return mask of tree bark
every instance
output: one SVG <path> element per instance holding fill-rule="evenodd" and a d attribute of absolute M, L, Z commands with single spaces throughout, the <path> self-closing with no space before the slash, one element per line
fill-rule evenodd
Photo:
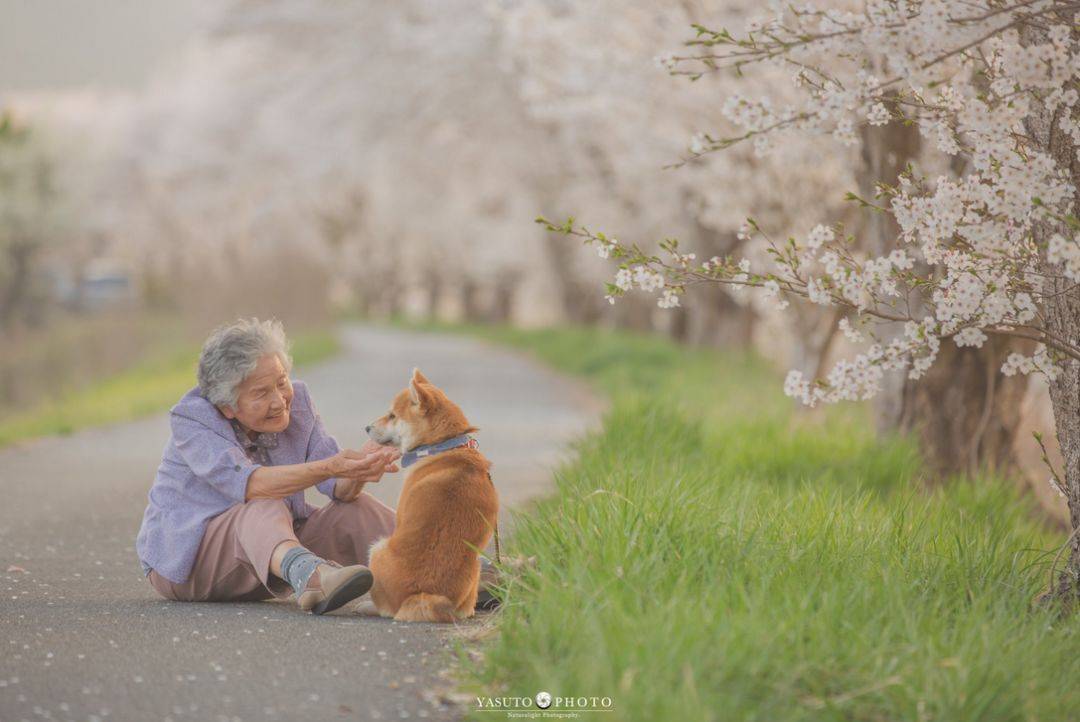
<path fill-rule="evenodd" d="M 606 302 L 598 292 L 598 285 L 593 279 L 583 280 L 576 268 L 576 245 L 567 238 L 554 234 L 547 234 L 543 241 L 547 259 L 560 286 L 555 292 L 561 303 L 564 316 L 572 325 L 595 325 L 601 319 Z"/>
<path fill-rule="evenodd" d="M 31 280 L 31 271 L 38 244 L 33 241 L 24 241 L 18 240 L 8 243 L 4 259 L 10 268 L 7 274 L 9 281 L 5 288 L 0 288 L 0 327 L 9 329 L 26 310 L 26 300 L 29 295 Z"/>
<path fill-rule="evenodd" d="M 1064 362 L 1062 371 L 1049 385 L 1057 435 L 1064 463 L 1063 473 L 1069 510 L 1071 534 L 1068 543 L 1068 558 L 1055 579 L 1051 581 L 1053 594 L 1072 605 L 1080 601 L 1080 363 L 1071 360 Z M 1046 315 L 1051 329 L 1054 333 L 1070 339 L 1080 338 L 1080 297 L 1075 290 L 1058 295 L 1046 305 Z M 1062 279 L 1051 284 L 1055 285 L 1069 283 Z"/>
<path fill-rule="evenodd" d="M 512 322 L 516 295 L 520 280 L 520 275 L 516 273 L 503 272 L 495 283 L 493 305 L 490 315 L 490 322 L 498 324 L 507 324 Z"/>
<path fill-rule="evenodd" d="M 439 272 L 438 268 L 432 267 L 424 274 L 426 315 L 428 319 L 436 319 L 440 317 L 440 305 L 442 301 L 443 285 L 443 274 Z"/>
<path fill-rule="evenodd" d="M 1069 553 L 1066 562 L 1058 566 L 1056 557 L 1047 597 L 1061 600 L 1068 609 L 1080 604 L 1080 362 L 1070 359 L 1061 361 L 1061 371 L 1049 384 L 1050 394 L 1058 440 L 1064 462 L 1063 475 L 1069 510 L 1071 532 L 1062 551 Z M 1075 343 L 1080 339 L 1080 291 L 1074 282 L 1064 277 L 1060 265 L 1047 263 L 1044 254 L 1040 270 L 1044 275 L 1044 300 L 1042 309 L 1047 327 L 1051 333 Z M 1077 159 L 1077 147 L 1070 135 L 1061 130 L 1055 115 L 1034 102 L 1035 111 L 1024 121 L 1028 134 L 1034 145 L 1054 158 L 1056 166 L 1066 171 L 1073 186 L 1072 212 L 1080 207 L 1080 164 Z M 1035 223 L 1034 239 L 1044 250 L 1052 234 L 1059 233 L 1075 241 L 1076 235 L 1058 221 L 1048 218 Z M 1040 28 L 1025 24 L 1021 31 L 1021 42 L 1026 45 L 1046 43 L 1047 32 Z M 1068 17 L 1057 17 L 1058 22 L 1071 23 L 1071 12 Z M 1074 43 L 1078 34 L 1074 25 L 1073 34 Z M 1076 82 L 1068 84 L 1073 88 L 1077 88 Z"/>
<path fill-rule="evenodd" d="M 952 340 L 944 340 L 938 357 L 931 369 L 919 380 L 908 380 L 906 375 L 896 374 L 886 380 L 876 406 L 879 430 L 885 433 L 896 432 L 914 435 L 934 480 L 941 480 L 953 474 L 972 474 L 986 468 L 1005 470 L 1016 467 L 1013 450 L 1020 426 L 1019 406 L 1029 382 L 1026 376 L 1005 377 L 997 373 L 1010 350 L 1004 343 L 989 341 L 980 349 L 957 347 Z M 878 181 L 894 186 L 907 165 L 919 156 L 921 142 L 915 127 L 894 122 L 885 126 L 863 130 L 860 190 L 868 200 L 873 197 Z M 894 248 L 900 230 L 891 214 L 870 213 L 865 230 L 869 252 L 883 256 Z"/>
<path fill-rule="evenodd" d="M 729 290 L 717 284 L 705 284 L 700 288 L 693 289 L 698 302 L 685 309 L 688 315 L 681 340 L 689 344 L 736 348 L 745 348 L 751 343 L 754 323 L 754 312 L 749 304 L 740 305 L 733 299 Z M 734 232 L 719 232 L 702 224 L 699 218 L 694 215 L 691 239 L 702 259 L 736 254 L 742 243 Z M 691 198 L 686 197 L 683 205 L 688 208 L 694 205 Z"/>
<path fill-rule="evenodd" d="M 1018 410 L 1027 388 L 1026 377 L 1005 377 L 999 371 L 1006 357 L 1011 351 L 1034 352 L 1034 343 L 1023 349 L 996 336 L 988 340 L 981 349 L 959 348 L 950 340 L 943 341 L 938 359 L 929 372 L 917 381 L 905 381 L 902 387 L 897 428 L 916 435 L 926 463 L 938 481 L 954 473 L 975 474 L 983 470 L 1014 471 L 1016 466 L 1013 450 L 1020 428 L 1022 418 Z"/>

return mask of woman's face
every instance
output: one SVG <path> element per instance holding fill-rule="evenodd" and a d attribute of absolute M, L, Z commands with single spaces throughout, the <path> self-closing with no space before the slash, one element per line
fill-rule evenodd
<path fill-rule="evenodd" d="M 219 407 L 222 413 L 229 419 L 235 418 L 247 429 L 258 432 L 283 432 L 289 424 L 291 404 L 294 392 L 288 375 L 276 354 L 269 354 L 262 357 L 255 368 L 243 381 L 239 386 L 236 407 L 227 406 Z"/>

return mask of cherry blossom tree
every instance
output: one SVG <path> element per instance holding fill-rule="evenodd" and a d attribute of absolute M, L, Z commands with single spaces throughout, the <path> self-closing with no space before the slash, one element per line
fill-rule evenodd
<path fill-rule="evenodd" d="M 554 162 L 565 180 L 560 194 L 544 205 L 544 214 L 588 212 L 589 221 L 615 237 L 661 235 L 678 236 L 701 257 L 737 254 L 758 262 L 767 260 L 768 246 L 760 237 L 738 236 L 739 220 L 749 214 L 774 234 L 787 235 L 828 219 L 843 221 L 865 249 L 878 255 L 894 248 L 895 222 L 881 214 L 862 214 L 844 205 L 842 195 L 821 192 L 838 184 L 872 198 L 877 180 L 894 184 L 907 163 L 922 154 L 918 131 L 898 123 L 858 128 L 858 143 L 841 146 L 827 136 L 763 134 L 720 155 L 702 153 L 709 138 L 701 129 L 732 134 L 740 132 L 716 101 L 748 87 L 767 89 L 772 103 L 795 104 L 801 97 L 786 68 L 763 63 L 744 66 L 739 75 L 711 73 L 699 83 L 673 83 L 662 73 L 646 73 L 647 62 L 670 66 L 673 58 L 659 53 L 683 39 L 691 22 L 742 24 L 759 12 L 757 3 L 740 0 L 708 0 L 674 3 L 646 0 L 569 3 L 556 0 L 505 0 L 497 5 L 502 49 L 531 115 L 554 129 L 563 150 Z M 1027 377 L 996 378 L 1004 352 L 993 342 L 981 348 L 948 349 L 924 383 L 889 382 L 875 400 L 880 430 L 914 432 L 935 479 L 974 468 L 1011 466 L 1021 416 L 1012 412 L 1027 388 Z M 690 303 L 659 313 L 635 297 L 604 315 L 618 323 L 668 330 L 680 340 L 728 345 L 752 342 L 766 355 L 783 358 L 806 376 L 818 376 L 843 339 L 838 337 L 839 308 L 796 303 L 780 314 L 756 295 L 731 293 L 721 284 L 711 284 Z M 581 274 L 592 287 L 596 265 L 577 258 L 563 274 Z M 667 168 L 686 148 L 687 138 L 695 160 L 676 169 Z M 880 329 L 881 335 L 903 332 L 898 329 Z"/>
<path fill-rule="evenodd" d="M 738 237 L 740 219 L 751 211 L 774 228 L 790 231 L 826 219 L 819 190 L 827 180 L 850 180 L 857 153 L 853 148 L 837 152 L 828 141 L 781 140 L 765 158 L 750 144 L 734 148 L 727 158 L 707 158 L 677 171 L 667 168 L 691 139 L 695 146 L 704 142 L 702 130 L 728 123 L 713 98 L 737 86 L 720 77 L 688 87 L 671 82 L 662 71 L 647 72 L 665 59 L 655 57 L 682 38 L 688 24 L 715 17 L 738 20 L 752 12 L 756 3 L 746 0 L 689 0 L 675 4 L 658 0 L 599 0 L 585 4 L 552 0 L 504 0 L 493 5 L 504 62 L 530 115 L 552 131 L 560 152 L 550 160 L 563 182 L 542 208 L 549 214 L 583 209 L 615 235 L 672 233 L 692 240 L 700 253 L 763 255 L 767 247 L 758 240 Z M 807 305 L 780 316 L 750 296 L 714 287 L 698 303 L 663 314 L 652 313 L 645 304 L 612 309 L 618 322 L 640 327 L 668 327 L 675 336 L 694 342 L 745 343 L 754 318 L 764 337 L 792 339 L 790 351 L 809 374 L 818 364 L 833 313 Z M 755 81 L 795 100 L 787 73 L 765 66 L 749 70 Z M 567 267 L 593 287 L 600 268 L 594 259 L 575 258 Z M 822 328 L 814 335 L 777 334 L 767 329 L 789 324 Z M 663 317 L 674 314 L 669 325 Z"/>
<path fill-rule="evenodd" d="M 785 238 L 754 218 L 747 221 L 743 233 L 766 242 L 771 257 L 766 265 L 733 256 L 699 258 L 673 240 L 663 241 L 659 255 L 574 224 L 544 222 L 551 228 L 584 239 L 621 264 L 607 294 L 612 301 L 632 291 L 656 294 L 660 306 L 676 306 L 693 284 L 715 284 L 754 289 L 783 310 L 795 299 L 842 310 L 841 330 L 860 349 L 817 378 L 793 369 L 784 383 L 785 392 L 809 405 L 873 398 L 891 373 L 919 380 L 937 361 L 944 344 L 977 348 L 996 338 L 1015 345 L 1000 369 L 1006 375 L 1040 373 L 1048 379 L 1065 470 L 1050 480 L 1068 500 L 1072 525 L 1069 562 L 1055 566 L 1054 592 L 1073 602 L 1080 594 L 1080 253 L 1076 204 L 1080 183 L 1077 73 L 1080 69 L 1076 3 L 1059 0 L 872 0 L 861 4 L 824 0 L 792 6 L 777 2 L 740 32 L 698 26 L 686 49 L 665 59 L 672 73 L 693 78 L 767 65 L 785 69 L 801 92 L 795 100 L 732 93 L 724 100 L 724 113 L 739 129 L 735 134 L 706 134 L 684 161 L 691 164 L 712 153 L 750 141 L 829 136 L 842 146 L 856 145 L 861 127 L 901 124 L 912 126 L 943 155 L 963 161 L 961 173 L 931 175 L 916 165 L 906 170 L 896 184 L 880 183 L 873 198 L 851 192 L 848 198 L 867 212 L 889 216 L 898 232 L 889 252 L 873 254 L 844 225 L 824 223 Z M 882 338 L 879 324 L 901 324 L 904 333 Z"/>

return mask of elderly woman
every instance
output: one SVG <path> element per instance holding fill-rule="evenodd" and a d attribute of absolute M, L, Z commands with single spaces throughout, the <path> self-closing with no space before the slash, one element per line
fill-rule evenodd
<path fill-rule="evenodd" d="M 364 594 L 373 582 L 366 566 L 370 544 L 393 531 L 395 512 L 362 490 L 365 484 L 379 481 L 384 473 L 397 471 L 398 451 L 369 442 L 358 450 L 342 450 L 326 431 L 304 383 L 290 380 L 291 362 L 283 329 L 278 321 L 241 320 L 216 330 L 205 342 L 198 365 L 198 386 L 187 392 L 170 411 L 171 433 L 153 484 L 136 545 L 141 564 L 155 590 L 167 599 L 187 601 L 255 600 L 294 595 L 300 608 L 320 615 Z M 304 490 L 313 485 L 332 501 L 317 510 L 305 502 Z"/>

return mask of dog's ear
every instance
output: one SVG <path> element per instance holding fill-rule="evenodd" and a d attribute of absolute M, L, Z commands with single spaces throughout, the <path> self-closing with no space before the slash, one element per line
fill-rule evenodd
<path fill-rule="evenodd" d="M 418 368 L 414 368 L 412 378 L 412 382 L 418 384 L 429 384 L 431 383 L 421 372 Z"/>
<path fill-rule="evenodd" d="M 410 399 L 413 404 L 423 409 L 429 406 L 432 399 L 432 392 L 427 386 L 427 382 L 419 382 L 414 377 L 410 382 L 409 387 Z"/>

